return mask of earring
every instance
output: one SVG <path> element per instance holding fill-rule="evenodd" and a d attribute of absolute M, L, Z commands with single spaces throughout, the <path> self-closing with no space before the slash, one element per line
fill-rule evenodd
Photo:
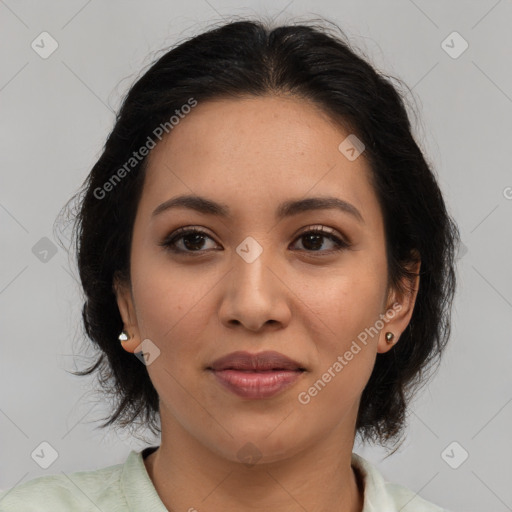
<path fill-rule="evenodd" d="M 122 342 L 124 342 L 132 338 L 131 337 L 124 329 L 118 337 L 118 339 Z"/>
<path fill-rule="evenodd" d="M 392 344 L 393 343 L 394 335 L 392 332 L 387 332 L 385 336 L 386 341 L 388 344 Z"/>

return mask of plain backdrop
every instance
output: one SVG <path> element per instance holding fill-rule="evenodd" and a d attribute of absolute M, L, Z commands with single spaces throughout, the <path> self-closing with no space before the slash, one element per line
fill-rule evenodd
<path fill-rule="evenodd" d="M 0 234 L 1 238 L 0 291 L 0 489 L 5 489 L 41 475 L 92 469 L 123 462 L 130 450 L 159 443 L 149 435 L 146 442 L 96 427 L 109 406 L 98 402 L 93 379 L 75 377 L 67 372 L 84 366 L 87 361 L 77 351 L 81 340 L 81 299 L 74 260 L 56 244 L 52 226 L 61 207 L 74 194 L 98 157 L 124 93 L 160 50 L 233 16 L 271 15 L 284 24 L 321 16 L 336 22 L 379 70 L 403 79 L 412 90 L 407 99 L 416 105 L 421 119 L 411 118 L 417 139 L 436 171 L 449 208 L 458 223 L 463 239 L 458 261 L 459 286 L 454 306 L 452 336 L 440 370 L 411 406 L 407 439 L 396 453 L 387 459 L 383 448 L 356 446 L 354 450 L 375 463 L 386 477 L 455 512 L 512 511 L 512 371 L 512 256 L 512 172 L 511 168 L 512 102 L 512 5 L 511 1 L 341 0 L 286 0 L 234 2 L 230 0 L 148 1 L 31 1 L 1 0 L 0 5 L 1 35 Z M 58 453 L 55 462 L 44 470 L 31 454 L 47 442 Z"/>

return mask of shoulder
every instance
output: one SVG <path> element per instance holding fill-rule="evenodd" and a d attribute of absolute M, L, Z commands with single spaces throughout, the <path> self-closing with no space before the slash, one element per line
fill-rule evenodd
<path fill-rule="evenodd" d="M 363 512 L 378 510 L 384 512 L 450 512 L 445 509 L 424 499 L 418 494 L 403 486 L 395 483 L 387 482 L 376 466 L 357 454 L 352 453 L 352 465 L 360 475 L 364 485 L 364 501 Z"/>
<path fill-rule="evenodd" d="M 117 511 L 126 510 L 126 505 L 121 487 L 121 476 L 123 469 L 123 463 L 95 470 L 74 472 L 68 474 L 64 473 L 39 477 L 0 492 L 0 512 L 51 512 L 96 511 L 100 508 L 107 506 L 110 511 Z"/>
<path fill-rule="evenodd" d="M 450 512 L 431 502 L 427 501 L 411 490 L 398 484 L 387 482 L 386 487 L 388 494 L 392 497 L 396 509 L 402 512 Z"/>

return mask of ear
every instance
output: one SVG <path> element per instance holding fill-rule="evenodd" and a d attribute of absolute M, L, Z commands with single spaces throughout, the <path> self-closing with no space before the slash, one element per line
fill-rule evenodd
<path fill-rule="evenodd" d="M 113 290 L 116 296 L 118 306 L 123 322 L 123 328 L 130 338 L 126 341 L 118 341 L 127 352 L 134 353 L 136 348 L 140 345 L 141 341 L 135 311 L 133 297 L 130 284 L 116 272 L 113 284 Z"/>
<path fill-rule="evenodd" d="M 394 288 L 389 291 L 385 314 L 387 319 L 384 328 L 380 331 L 377 349 L 377 353 L 387 353 L 398 341 L 400 336 L 407 327 L 411 319 L 415 304 L 419 287 L 420 278 L 419 273 L 421 265 L 421 261 L 418 254 L 416 261 L 408 266 L 409 271 L 414 273 L 416 276 L 411 278 L 405 277 L 402 282 L 404 293 Z M 386 332 L 391 332 L 394 336 L 390 344 L 386 339 Z"/>

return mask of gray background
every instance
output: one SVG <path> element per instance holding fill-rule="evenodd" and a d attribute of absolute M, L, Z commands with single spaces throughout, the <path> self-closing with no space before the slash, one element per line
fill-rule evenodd
<path fill-rule="evenodd" d="M 227 17 L 260 14 L 275 16 L 282 23 L 323 15 L 339 24 L 357 47 L 366 53 L 378 69 L 402 79 L 414 90 L 407 98 L 419 108 L 420 122 L 413 120 L 416 135 L 435 168 L 447 202 L 460 227 L 464 244 L 459 258 L 459 287 L 454 307 L 452 339 L 439 372 L 412 405 L 407 439 L 398 452 L 384 461 L 384 449 L 356 446 L 355 451 L 378 465 L 386 479 L 397 482 L 454 511 L 512 511 L 512 393 L 510 364 L 512 360 L 512 274 L 510 270 L 512 198 L 511 146 L 512 82 L 512 1 L 334 0 L 318 2 L 295 0 L 233 2 L 224 0 L 156 1 L 0 1 L 0 16 L 2 27 L 0 97 L 1 108 L 0 265 L 1 351 L 0 364 L 0 490 L 42 475 L 91 469 L 122 462 L 131 449 L 141 449 L 145 443 L 124 435 L 95 428 L 107 405 L 97 404 L 93 380 L 65 373 L 87 363 L 80 351 L 81 302 L 73 259 L 56 244 L 51 227 L 60 208 L 75 192 L 98 157 L 124 92 L 158 51 Z M 46 440 L 59 454 L 48 470 L 40 467 L 30 455 Z M 48 31 L 60 46 L 45 60 L 30 45 L 44 31 Z M 470 44 L 465 52 L 453 59 L 441 43 L 455 30 Z M 454 52 L 460 50 L 462 41 L 447 39 Z M 54 245 L 56 254 L 42 252 Z M 465 449 L 470 455 L 461 465 Z"/>

